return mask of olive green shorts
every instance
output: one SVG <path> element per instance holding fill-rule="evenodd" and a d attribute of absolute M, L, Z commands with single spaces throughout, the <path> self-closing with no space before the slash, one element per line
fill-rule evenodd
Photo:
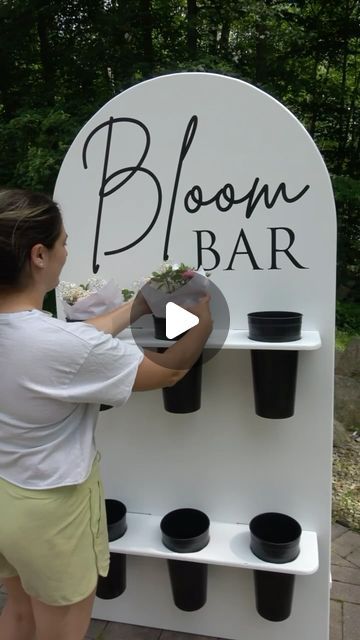
<path fill-rule="evenodd" d="M 98 575 L 106 576 L 109 568 L 109 550 L 105 504 L 102 484 L 99 474 L 99 457 L 97 453 L 90 476 L 81 484 L 51 489 L 35 490 L 21 488 L 0 478 L 0 579 L 19 576 L 24 590 L 31 596 L 47 604 L 60 606 L 76 603 L 89 596 L 96 587 Z"/>

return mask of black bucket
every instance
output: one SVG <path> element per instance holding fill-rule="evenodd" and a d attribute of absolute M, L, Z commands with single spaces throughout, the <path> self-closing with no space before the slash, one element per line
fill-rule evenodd
<path fill-rule="evenodd" d="M 107 577 L 99 576 L 97 585 L 96 596 L 102 599 L 113 599 L 121 595 L 126 590 L 126 555 L 117 553 L 110 552 L 110 565 Z M 105 502 L 109 542 L 121 538 L 125 533 L 127 528 L 126 519 L 126 507 L 121 501 L 106 498 Z"/>
<path fill-rule="evenodd" d="M 201 355 L 184 377 L 172 387 L 166 387 L 162 389 L 163 401 L 164 407 L 167 412 L 181 414 L 191 413 L 198 411 L 201 407 L 202 375 L 202 370 L 203 356 Z M 166 336 L 166 318 L 157 317 L 153 315 L 155 331 L 155 338 L 163 340 L 169 340 Z M 186 331 L 178 336 L 174 340 L 178 340 L 188 332 Z M 162 354 L 167 349 L 161 347 L 157 351 Z"/>
<path fill-rule="evenodd" d="M 251 521 L 249 526 L 251 537 L 250 548 L 255 555 L 265 561 L 275 563 L 285 563 L 293 561 L 299 555 L 299 543 L 301 535 L 301 526 L 296 520 L 285 514 L 274 512 L 267 512 L 254 517 Z"/>
<path fill-rule="evenodd" d="M 296 388 L 298 363 L 298 351 L 252 350 L 251 355 L 252 372 L 255 408 L 256 415 L 260 417 L 271 419 L 285 419 L 294 415 L 295 409 Z"/>
<path fill-rule="evenodd" d="M 126 515 L 126 506 L 121 502 L 117 500 L 111 499 L 106 499 L 105 501 L 107 524 L 108 531 L 109 541 L 113 541 L 123 536 L 127 530 Z"/>
<path fill-rule="evenodd" d="M 165 317 L 161 317 L 155 316 L 153 313 L 152 318 L 153 316 L 154 328 L 154 335 L 156 339 L 165 340 L 169 340 L 166 336 L 166 319 Z"/>
<path fill-rule="evenodd" d="M 192 367 L 183 378 L 172 387 L 166 387 L 162 389 L 164 407 L 166 411 L 173 413 L 177 413 L 181 414 L 190 413 L 198 411 L 201 407 L 202 373 L 202 364 L 203 358 L 202 354 Z"/>
<path fill-rule="evenodd" d="M 269 342 L 286 342 L 299 340 L 301 336 L 302 314 L 297 312 L 281 311 L 262 311 L 258 312 L 248 313 L 249 338 L 253 340 Z"/>
<path fill-rule="evenodd" d="M 155 316 L 153 313 L 152 318 L 153 316 L 154 328 L 154 337 L 157 339 L 164 340 L 168 341 L 169 340 L 166 335 L 166 319 L 165 317 L 161 317 Z M 186 331 L 172 339 L 173 340 L 178 340 L 187 333 Z"/>
<path fill-rule="evenodd" d="M 180 553 L 189 553 L 199 551 L 207 545 L 210 539 L 209 534 L 210 521 L 207 515 L 201 511 L 189 508 L 184 508 L 172 511 L 165 515 L 160 524 L 163 544 L 171 550 Z M 175 605 L 183 611 L 196 611 L 206 604 L 207 594 L 207 582 L 208 568 L 207 564 L 175 560 L 167 560 L 173 597 Z"/>
<path fill-rule="evenodd" d="M 298 359 L 298 350 L 289 351 L 273 350 L 251 350 L 251 356 L 255 409 L 256 414 L 261 417 L 273 419 L 281 419 L 288 418 L 294 415 L 295 405 Z M 250 339 L 262 342 L 291 342 L 301 339 L 302 314 L 294 312 L 277 311 L 269 312 L 254 312 L 248 314 L 249 332 Z"/>
<path fill-rule="evenodd" d="M 249 525 L 250 531 L 250 548 L 255 555 L 264 561 L 279 564 L 293 561 L 298 556 L 301 533 L 301 526 L 297 521 L 285 514 L 273 512 L 260 514 L 252 519 Z M 258 613 L 264 618 L 271 621 L 282 621 L 290 617 L 294 590 L 295 575 L 286 573 L 270 572 L 255 569 L 254 575 L 256 606 Z"/>
<path fill-rule="evenodd" d="M 207 589 L 208 565 L 199 563 L 174 560 L 167 560 L 168 568 L 171 584 L 173 599 L 175 604 L 179 609 L 189 612 L 198 610 L 203 607 L 207 599 Z"/>
<path fill-rule="evenodd" d="M 97 585 L 96 596 L 101 599 L 113 599 L 122 595 L 126 588 L 126 555 L 123 554 L 110 552 L 110 560 L 109 571 L 106 577 L 99 576 Z"/>
<path fill-rule="evenodd" d="M 290 574 L 261 571 L 254 571 L 255 597 L 257 611 L 262 618 L 274 622 L 280 622 L 290 617 L 291 613 L 294 589 L 295 581 L 295 576 Z"/>

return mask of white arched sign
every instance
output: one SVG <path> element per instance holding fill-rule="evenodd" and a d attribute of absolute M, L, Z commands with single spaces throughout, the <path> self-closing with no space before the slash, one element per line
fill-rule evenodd
<path fill-rule="evenodd" d="M 330 179 L 318 149 L 299 121 L 275 99 L 245 82 L 215 74 L 185 73 L 159 77 L 140 84 L 111 99 L 83 126 L 66 155 L 57 180 L 55 198 L 61 205 L 69 238 L 69 257 L 63 273 L 63 279 L 81 283 L 94 273 L 128 288 L 168 260 L 204 267 L 227 300 L 230 312 L 230 333 L 222 351 L 204 367 L 201 410 L 193 414 L 175 415 L 164 412 L 160 392 L 133 395 L 126 407 L 100 414 L 98 435 L 106 493 L 125 502 L 129 511 L 145 519 L 141 526 L 175 508 L 188 505 L 206 511 L 223 541 L 229 535 L 231 551 L 204 557 L 209 564 L 208 602 L 194 614 L 178 610 L 172 602 L 164 555 L 144 542 L 130 540 L 117 548 L 127 554 L 128 586 L 123 595 L 113 601 L 96 601 L 95 615 L 107 619 L 227 638 L 253 640 L 328 640 L 329 561 L 335 280 L 336 217 Z M 301 557 L 293 569 L 297 576 L 292 615 L 280 624 L 265 621 L 255 611 L 251 561 L 240 554 L 236 529 L 225 528 L 243 523 L 245 541 L 247 524 L 254 515 L 266 511 L 280 511 L 296 517 L 309 537 L 310 558 Z M 291 310 L 303 313 L 303 337 L 297 346 L 300 353 L 295 416 L 285 420 L 267 420 L 254 415 L 249 343 L 240 333 L 246 331 L 248 312 L 271 309 Z"/>

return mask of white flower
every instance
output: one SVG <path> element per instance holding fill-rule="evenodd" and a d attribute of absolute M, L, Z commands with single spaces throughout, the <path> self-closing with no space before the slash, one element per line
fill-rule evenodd
<path fill-rule="evenodd" d="M 88 279 L 86 287 L 91 291 L 97 291 L 102 288 L 106 284 L 106 280 L 99 278 L 95 276 L 93 276 Z"/>
<path fill-rule="evenodd" d="M 166 293 L 172 293 L 177 289 L 188 283 L 189 274 L 194 272 L 193 267 L 188 266 L 181 262 L 180 264 L 176 263 L 172 264 L 169 262 L 164 262 L 157 271 L 153 271 L 149 281 L 150 286 Z"/>
<path fill-rule="evenodd" d="M 106 283 L 106 281 L 99 278 L 94 277 L 90 277 L 85 284 L 80 284 L 72 283 L 64 281 L 60 281 L 58 288 L 61 298 L 66 302 L 71 305 L 73 305 L 80 299 L 87 297 L 102 288 Z"/>

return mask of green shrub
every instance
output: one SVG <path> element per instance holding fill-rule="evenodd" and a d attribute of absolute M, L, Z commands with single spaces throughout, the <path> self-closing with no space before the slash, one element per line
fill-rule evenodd
<path fill-rule="evenodd" d="M 352 334 L 359 335 L 360 333 L 360 305 L 354 302 L 350 302 L 338 301 L 336 305 L 336 328 L 341 331 Z"/>

